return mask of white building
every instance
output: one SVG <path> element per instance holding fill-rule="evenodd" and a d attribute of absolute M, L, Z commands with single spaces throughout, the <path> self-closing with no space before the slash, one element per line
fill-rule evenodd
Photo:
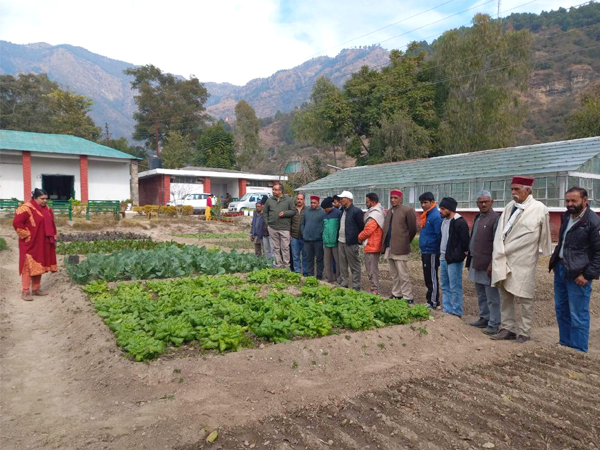
<path fill-rule="evenodd" d="M 194 167 L 188 167 L 181 169 L 155 169 L 139 173 L 140 204 L 165 204 L 170 201 L 181 199 L 186 195 L 196 193 L 211 193 L 222 198 L 228 192 L 232 198 L 240 198 L 247 193 L 259 193 L 270 192 L 274 181 L 287 181 L 287 176 L 267 175 L 243 172 L 232 170 L 214 168 Z"/>
<path fill-rule="evenodd" d="M 31 193 L 34 188 L 41 188 L 47 191 L 52 200 L 68 200 L 72 198 L 86 203 L 90 200 L 123 200 L 130 199 L 137 205 L 137 158 L 133 156 L 76 136 L 4 130 L 0 130 L 0 198 L 5 199 L 14 198 L 26 201 L 31 198 Z"/>

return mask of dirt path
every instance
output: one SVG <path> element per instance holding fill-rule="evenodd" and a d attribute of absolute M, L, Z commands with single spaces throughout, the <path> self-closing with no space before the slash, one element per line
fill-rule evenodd
<path fill-rule="evenodd" d="M 498 448 L 520 448 L 509 439 L 516 439 L 519 430 L 508 432 L 509 441 L 485 428 L 485 421 L 502 424 L 506 420 L 493 415 L 504 414 L 516 423 L 531 417 L 531 448 L 541 448 L 535 431 L 560 422 L 562 415 L 575 424 L 580 416 L 581 441 L 599 443 L 589 427 L 599 428 L 596 409 L 578 413 L 576 408 L 586 409 L 590 403 L 600 404 L 597 375 L 600 332 L 594 315 L 591 354 L 584 356 L 555 347 L 556 327 L 536 328 L 535 341 L 519 347 L 514 343 L 492 341 L 457 318 L 436 313 L 433 320 L 418 326 L 400 326 L 253 349 L 230 354 L 164 357 L 146 364 L 127 361 L 114 344 L 114 338 L 78 287 L 73 285 L 63 272 L 44 277 L 44 285 L 52 295 L 26 303 L 19 299 L 16 240 L 6 227 L 0 231 L 11 249 L 0 253 L 0 440 L 4 448 L 131 449 L 197 448 L 211 430 L 222 430 L 214 448 L 235 448 L 245 442 L 269 448 L 363 448 L 376 442 L 382 448 L 449 448 L 447 443 L 465 442 L 466 448 L 476 447 L 489 435 Z M 356 424 L 381 427 L 379 413 L 405 428 L 408 441 L 388 441 L 389 435 L 367 442 L 359 428 L 336 421 L 346 409 L 354 415 Z M 458 427 L 463 421 L 448 422 L 446 418 L 468 413 L 475 419 L 489 413 L 489 417 L 464 426 L 467 433 L 479 432 L 481 438 L 464 440 Z M 544 326 L 552 315 L 550 298 L 546 295 L 540 299 L 537 323 Z M 523 372 L 520 383 L 507 385 L 513 402 L 505 406 L 498 394 L 506 394 L 504 375 Z M 579 448 L 570 441 L 557 440 L 561 432 L 546 433 L 552 448 Z M 308 429 L 306 440 L 296 431 L 307 426 L 336 428 L 334 434 Z M 584 374 L 584 380 L 572 379 L 560 369 L 546 370 L 557 362 L 575 374 Z M 474 309 L 474 298 L 466 292 L 467 311 Z M 153 235 L 169 238 L 168 231 L 152 230 Z M 406 407 L 393 399 L 398 389 Z M 335 446 L 327 446 L 317 439 L 334 440 Z M 554 400 L 565 413 L 549 408 Z M 276 432 L 289 440 L 268 438 Z M 596 288 L 592 306 L 600 305 Z M 345 433 L 358 444 L 341 440 Z M 544 415 L 535 415 L 536 408 L 543 408 Z M 520 407 L 514 417 L 512 403 Z M 536 371 L 532 376 L 527 373 L 531 365 Z M 535 387 L 538 371 L 542 381 Z"/>

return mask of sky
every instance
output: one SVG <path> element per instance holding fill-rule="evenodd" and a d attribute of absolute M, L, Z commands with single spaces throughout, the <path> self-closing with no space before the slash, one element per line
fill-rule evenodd
<path fill-rule="evenodd" d="M 404 48 L 412 40 L 426 40 L 430 42 L 446 30 L 468 24 L 476 13 L 497 14 L 498 0 L 276 0 L 170 0 L 106 0 L 102 1 L 62 0 L 0 0 L 0 39 L 18 44 L 45 42 L 52 45 L 67 44 L 81 47 L 101 55 L 139 65 L 153 64 L 162 70 L 187 77 L 194 75 L 202 81 L 227 82 L 242 85 L 255 78 L 269 76 L 279 70 L 292 68 L 316 56 L 334 56 L 344 48 L 377 44 L 387 49 Z M 501 17 L 516 12 L 538 12 L 579 5 L 585 0 L 501 0 Z"/>

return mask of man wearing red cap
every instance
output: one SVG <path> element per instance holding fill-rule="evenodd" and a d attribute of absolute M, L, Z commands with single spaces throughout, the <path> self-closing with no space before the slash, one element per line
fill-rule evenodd
<path fill-rule="evenodd" d="M 411 208 L 402 204 L 403 193 L 399 190 L 391 190 L 390 195 L 390 200 L 392 207 L 387 213 L 385 219 L 383 233 L 382 253 L 389 262 L 391 275 L 393 280 L 392 294 L 390 298 L 402 298 L 406 299 L 408 303 L 413 303 L 414 299 L 412 291 L 412 285 L 408 269 L 408 262 L 410 251 L 410 245 L 417 232 L 415 211 Z"/>
<path fill-rule="evenodd" d="M 544 204 L 534 199 L 531 193 L 535 178 L 520 176 L 512 178 L 511 189 L 513 200 L 505 208 L 499 221 L 494 240 L 492 260 L 492 284 L 499 288 L 501 301 L 501 324 L 499 333 L 491 337 L 496 340 L 508 340 L 515 339 L 522 344 L 530 339 L 533 320 L 536 267 L 540 250 L 545 257 L 551 255 L 551 237 L 548 210 Z M 516 319 L 516 304 L 520 304 L 521 314 L 519 324 Z"/>
<path fill-rule="evenodd" d="M 320 198 L 315 195 L 310 195 L 310 207 L 303 215 L 301 221 L 301 232 L 304 243 L 304 247 L 306 254 L 306 263 L 307 269 L 304 275 L 315 276 L 315 257 L 317 262 L 317 269 L 316 276 L 319 280 L 323 278 L 324 264 L 323 235 L 325 211 L 319 206 Z"/>

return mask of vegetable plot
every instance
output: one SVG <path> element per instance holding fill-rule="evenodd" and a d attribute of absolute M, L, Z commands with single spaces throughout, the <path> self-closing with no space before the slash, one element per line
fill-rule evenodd
<path fill-rule="evenodd" d="M 129 232 L 106 231 L 104 232 L 94 232 L 58 234 L 58 242 L 94 241 L 103 240 L 136 240 L 140 239 L 145 240 L 150 238 L 148 235 Z"/>
<path fill-rule="evenodd" d="M 172 346 L 179 346 L 187 342 L 194 342 L 204 349 L 215 349 L 224 352 L 252 346 L 255 340 L 266 340 L 278 343 L 285 342 L 297 337 L 316 337 L 332 334 L 337 329 L 362 330 L 394 324 L 402 324 L 427 319 L 430 311 L 423 305 L 409 307 L 406 301 L 384 299 L 378 296 L 346 289 L 321 286 L 316 279 L 309 277 L 302 281 L 301 277 L 286 270 L 266 269 L 250 273 L 247 280 L 231 275 L 215 277 L 204 276 L 176 280 L 148 281 L 144 283 L 122 283 L 110 290 L 106 282 L 96 281 L 83 288 L 90 296 L 99 314 L 114 333 L 119 346 L 137 361 L 152 359 Z M 263 290 L 264 284 L 272 282 L 287 286 L 301 287 L 301 294 L 295 295 L 275 290 L 270 286 Z"/>
<path fill-rule="evenodd" d="M 66 255 L 72 255 L 76 254 L 83 255 L 91 253 L 111 253 L 126 250 L 148 250 L 171 247 L 183 248 L 186 244 L 180 244 L 174 241 L 164 242 L 157 242 L 150 239 L 143 240 L 101 240 L 89 242 L 79 241 L 64 243 L 60 242 L 57 247 L 57 254 Z"/>
<path fill-rule="evenodd" d="M 165 247 L 152 250 L 127 250 L 106 255 L 102 254 L 89 254 L 86 259 L 78 264 L 70 264 L 66 261 L 67 272 L 75 282 L 83 284 L 96 279 L 108 281 L 168 278 L 190 276 L 195 273 L 215 275 L 227 273 L 246 272 L 264 268 L 268 265 L 263 258 L 257 258 L 254 254 L 239 253 L 233 250 L 229 253 L 212 249 L 200 248 L 189 245 L 181 248 L 174 246 Z"/>

